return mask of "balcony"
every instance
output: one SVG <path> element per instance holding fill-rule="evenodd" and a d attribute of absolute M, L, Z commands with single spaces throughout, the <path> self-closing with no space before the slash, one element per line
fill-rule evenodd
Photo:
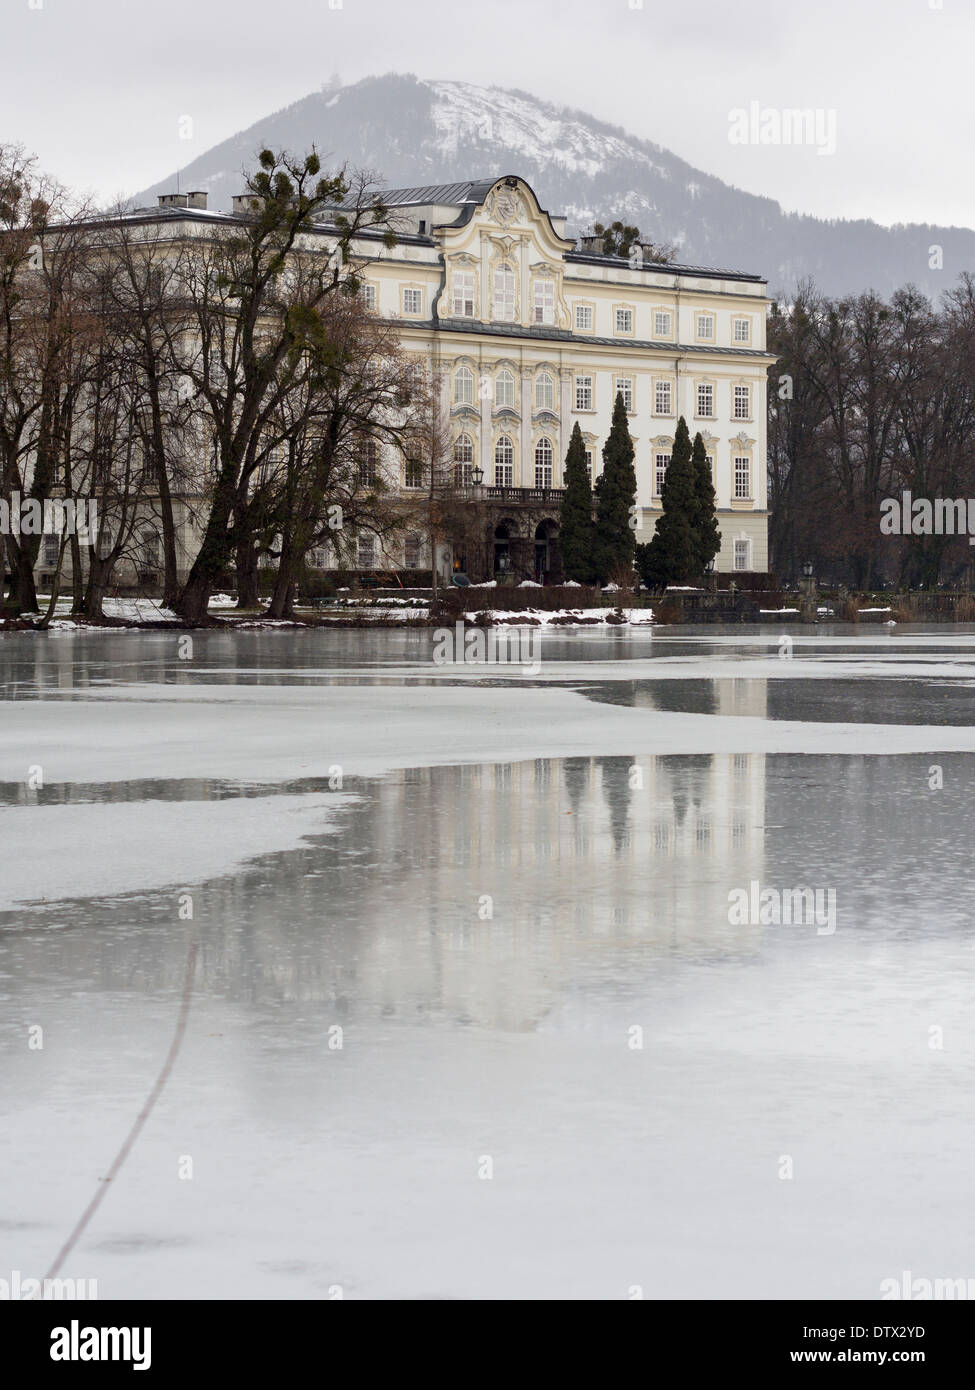
<path fill-rule="evenodd" d="M 500 486 L 484 486 L 483 491 L 484 500 L 539 505 L 559 505 L 564 495 L 564 488 L 547 488 Z"/>

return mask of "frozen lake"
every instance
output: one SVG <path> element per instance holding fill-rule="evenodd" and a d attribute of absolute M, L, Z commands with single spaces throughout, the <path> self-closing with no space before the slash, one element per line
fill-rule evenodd
<path fill-rule="evenodd" d="M 949 627 L 558 631 L 542 636 L 540 669 L 433 664 L 429 630 L 203 633 L 181 652 L 181 633 L 11 634 L 0 640 L 0 1278 L 43 1275 L 110 1165 L 155 1080 L 172 1038 L 190 945 L 200 944 L 188 1030 L 167 1089 L 62 1274 L 98 1281 L 99 1297 L 437 1298 L 878 1297 L 883 1279 L 975 1277 L 970 1162 L 975 1141 L 970 807 L 975 790 L 975 630 Z M 834 897 L 831 925 L 732 920 L 729 895 L 753 893 L 806 887 Z"/>

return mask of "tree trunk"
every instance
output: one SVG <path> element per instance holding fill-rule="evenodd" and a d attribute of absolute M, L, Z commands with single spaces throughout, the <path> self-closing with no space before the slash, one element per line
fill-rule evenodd
<path fill-rule="evenodd" d="M 257 548 L 249 540 L 239 546 L 237 552 L 237 609 L 253 609 L 259 607 L 260 603 L 258 581 Z"/>
<path fill-rule="evenodd" d="M 157 481 L 162 532 L 164 567 L 163 607 L 173 607 L 179 598 L 179 589 L 175 526 L 170 486 L 164 462 L 157 468 Z"/>
<path fill-rule="evenodd" d="M 282 542 L 282 549 L 273 591 L 267 611 L 267 617 L 279 619 L 289 619 L 294 617 L 293 607 L 294 603 L 298 565 L 298 558 L 293 540 L 286 535 Z"/>
<path fill-rule="evenodd" d="M 228 527 L 236 498 L 236 469 L 232 466 L 224 468 L 224 475 L 219 485 L 200 549 L 177 601 L 173 606 L 176 613 L 188 623 L 201 625 L 207 622 L 209 601 L 215 582 L 230 560 L 233 546 Z"/>
<path fill-rule="evenodd" d="M 90 619 L 99 619 L 103 617 L 103 601 L 115 562 L 114 559 L 101 559 L 89 551 L 89 565 L 83 605 L 84 616 Z"/>
<path fill-rule="evenodd" d="M 36 559 L 37 547 L 24 544 L 22 539 L 20 543 L 11 548 L 10 560 L 12 575 L 11 593 L 7 601 L 7 609 L 15 616 L 38 611 L 38 602 L 34 576 L 34 564 Z"/>
<path fill-rule="evenodd" d="M 84 577 L 82 561 L 82 548 L 76 530 L 73 530 L 70 539 L 70 547 L 72 570 L 72 615 L 80 615 L 84 614 Z"/>
<path fill-rule="evenodd" d="M 69 537 L 64 536 L 60 544 L 57 565 L 53 577 L 51 594 L 46 614 L 45 614 L 37 627 L 44 630 L 48 629 L 55 612 L 60 591 L 63 562 L 65 553 L 68 543 Z"/>

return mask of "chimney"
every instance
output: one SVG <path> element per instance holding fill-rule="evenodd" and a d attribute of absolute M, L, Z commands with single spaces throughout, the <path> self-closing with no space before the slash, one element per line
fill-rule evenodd
<path fill-rule="evenodd" d="M 187 193 L 187 207 L 203 210 L 207 210 L 207 199 L 208 195 L 206 191 L 192 191 Z"/>
<path fill-rule="evenodd" d="M 233 196 L 233 211 L 235 215 L 250 215 L 259 210 L 263 207 L 263 199 L 249 192 Z"/>
<path fill-rule="evenodd" d="M 174 207 L 183 208 L 187 207 L 187 199 L 188 195 L 176 193 L 158 195 L 158 205 L 160 208 L 169 207 Z"/>
<path fill-rule="evenodd" d="M 603 239 L 601 236 L 591 235 L 583 235 L 580 239 L 580 248 L 582 252 L 589 254 L 599 255 L 603 254 Z"/>

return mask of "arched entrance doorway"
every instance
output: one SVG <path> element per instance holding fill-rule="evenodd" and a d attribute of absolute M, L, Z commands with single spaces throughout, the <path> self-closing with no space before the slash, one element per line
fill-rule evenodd
<path fill-rule="evenodd" d="M 552 576 L 558 565 L 557 545 L 558 525 L 554 520 L 548 519 L 539 523 L 535 530 L 535 540 L 534 544 L 535 558 L 534 565 L 536 581 L 543 582 Z"/>
<path fill-rule="evenodd" d="M 503 519 L 496 525 L 493 535 L 493 574 L 496 576 L 510 573 L 513 568 L 512 543 L 517 533 L 516 523 L 508 519 Z"/>

